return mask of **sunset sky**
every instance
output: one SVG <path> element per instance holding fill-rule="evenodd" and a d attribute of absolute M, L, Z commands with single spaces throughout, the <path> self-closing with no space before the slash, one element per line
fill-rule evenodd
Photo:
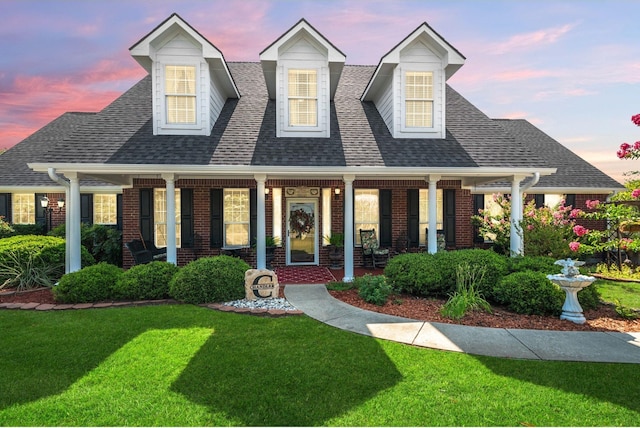
<path fill-rule="evenodd" d="M 498 1 L 460 0 L 325 1 L 229 0 L 173 1 L 155 0 L 59 1 L 0 0 L 0 148 L 9 148 L 66 111 L 99 111 L 146 74 L 130 56 L 128 49 L 175 11 L 222 51 L 227 61 L 258 61 L 260 52 L 303 17 L 347 56 L 347 64 L 377 65 L 380 58 L 424 21 L 467 57 L 466 64 L 447 82 L 492 118 L 525 118 L 557 140 L 622 183 L 624 171 L 640 170 L 640 161 L 618 160 L 615 153 L 621 143 L 640 141 L 640 130 L 629 118 L 640 111 L 640 0 L 593 1 L 543 0 Z"/>

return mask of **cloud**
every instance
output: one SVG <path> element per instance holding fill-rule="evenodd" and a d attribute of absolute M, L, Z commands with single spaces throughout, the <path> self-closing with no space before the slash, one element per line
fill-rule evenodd
<path fill-rule="evenodd" d="M 566 24 L 559 27 L 544 29 L 532 32 L 513 35 L 505 41 L 489 45 L 488 52 L 494 55 L 500 55 L 514 51 L 530 50 L 556 43 L 560 38 L 572 30 L 577 24 Z"/>

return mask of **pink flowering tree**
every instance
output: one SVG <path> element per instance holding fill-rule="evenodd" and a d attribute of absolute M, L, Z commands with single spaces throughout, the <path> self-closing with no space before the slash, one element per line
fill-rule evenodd
<path fill-rule="evenodd" d="M 607 230 L 591 230 L 577 226 L 573 228 L 574 238 L 569 244 L 572 251 L 577 254 L 584 254 L 605 253 L 608 266 L 615 262 L 620 269 L 623 261 L 623 252 L 640 251 L 640 227 L 637 233 L 632 225 L 640 224 L 640 212 L 637 208 L 640 204 L 640 181 L 636 180 L 626 183 L 627 190 L 611 197 L 609 202 L 603 202 L 596 200 L 586 201 L 587 210 L 579 213 L 580 218 L 591 220 L 606 220 L 608 226 Z"/>
<path fill-rule="evenodd" d="M 524 254 L 530 256 L 542 255 L 558 258 L 570 257 L 572 252 L 568 244 L 574 240 L 574 231 L 575 222 L 581 212 L 570 206 L 565 206 L 563 200 L 557 207 L 536 207 L 533 200 L 524 205 L 523 212 L 523 219 L 520 225 L 523 234 L 524 246 Z M 509 254 L 510 242 L 510 225 L 511 199 L 499 194 L 493 197 L 495 206 L 491 209 L 480 210 L 478 215 L 473 217 L 473 222 L 478 228 L 481 235 L 492 242 L 494 251 L 504 254 Z"/>

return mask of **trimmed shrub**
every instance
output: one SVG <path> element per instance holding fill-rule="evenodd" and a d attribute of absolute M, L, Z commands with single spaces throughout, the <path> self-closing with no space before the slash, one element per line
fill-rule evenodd
<path fill-rule="evenodd" d="M 600 304 L 600 294 L 596 286 L 593 283 L 581 290 L 577 294 L 578 300 L 583 310 L 593 309 L 597 308 Z"/>
<path fill-rule="evenodd" d="M 562 266 L 554 264 L 556 260 L 555 258 L 544 256 L 521 256 L 508 259 L 510 272 L 520 272 L 528 270 L 549 274 L 557 274 L 561 272 Z"/>
<path fill-rule="evenodd" d="M 475 285 L 476 290 L 480 293 L 487 299 L 493 299 L 493 288 L 508 272 L 508 262 L 507 257 L 498 254 L 492 251 L 479 249 L 469 249 L 465 250 L 461 250 L 441 252 L 434 254 L 438 268 L 442 277 L 442 288 L 447 293 L 451 293 L 455 290 L 457 270 L 460 265 L 469 265 L 469 269 L 485 269 L 485 274 Z"/>
<path fill-rule="evenodd" d="M 355 279 L 355 285 L 358 290 L 358 295 L 367 302 L 381 306 L 385 304 L 391 292 L 391 288 L 387 285 L 385 276 L 379 275 L 374 276 L 370 274 L 367 274 L 363 276 Z"/>
<path fill-rule="evenodd" d="M 15 253 L 21 260 L 31 256 L 39 260 L 45 265 L 53 268 L 50 273 L 53 282 L 58 279 L 64 274 L 65 254 L 65 240 L 60 238 L 47 236 L 33 235 L 21 235 L 0 239 L 0 262 L 6 263 L 8 252 Z M 94 259 L 83 246 L 81 252 L 82 262 L 82 266 L 89 266 L 95 263 Z M 0 283 L 10 278 L 0 275 Z"/>
<path fill-rule="evenodd" d="M 62 277 L 58 285 L 52 288 L 53 296 L 57 302 L 66 303 L 90 303 L 114 299 L 113 287 L 123 273 L 122 269 L 116 266 L 105 263 L 98 264 L 84 268 L 79 271 L 67 274 Z"/>
<path fill-rule="evenodd" d="M 510 274 L 497 283 L 493 290 L 494 301 L 504 305 L 511 311 L 521 314 L 552 315 L 560 315 L 565 298 L 565 294 L 561 289 L 546 278 L 546 274 L 541 272 L 524 271 Z"/>
<path fill-rule="evenodd" d="M 133 266 L 122 274 L 115 285 L 113 290 L 116 297 L 123 300 L 151 300 L 164 299 L 169 297 L 169 284 L 174 275 L 178 272 L 179 268 L 171 263 L 160 261 L 156 261 L 146 264 Z"/>
<path fill-rule="evenodd" d="M 122 267 L 122 233 L 114 227 L 100 224 L 88 225 L 82 222 L 81 227 L 81 243 L 93 256 L 97 262 L 105 262 Z M 66 229 L 66 224 L 61 224 L 48 233 L 49 236 L 65 237 Z"/>
<path fill-rule="evenodd" d="M 384 270 L 388 284 L 396 290 L 418 296 L 425 296 L 441 294 L 446 294 L 450 287 L 444 286 L 440 267 L 435 258 L 435 255 L 423 253 L 407 253 L 393 257 L 388 263 Z"/>
<path fill-rule="evenodd" d="M 244 274 L 250 267 L 247 263 L 238 258 L 224 255 L 202 258 L 189 263 L 178 271 L 170 282 L 170 296 L 176 299 L 187 303 L 198 304 L 216 302 L 222 302 L 241 299 L 245 297 L 244 284 Z"/>

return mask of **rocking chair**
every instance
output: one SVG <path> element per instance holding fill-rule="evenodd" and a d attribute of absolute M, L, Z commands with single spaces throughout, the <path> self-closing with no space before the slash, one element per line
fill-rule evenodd
<path fill-rule="evenodd" d="M 365 230 L 360 229 L 360 234 L 362 247 L 363 261 L 364 266 L 373 268 L 386 266 L 389 259 L 389 249 L 380 248 L 379 245 L 375 229 Z"/>

